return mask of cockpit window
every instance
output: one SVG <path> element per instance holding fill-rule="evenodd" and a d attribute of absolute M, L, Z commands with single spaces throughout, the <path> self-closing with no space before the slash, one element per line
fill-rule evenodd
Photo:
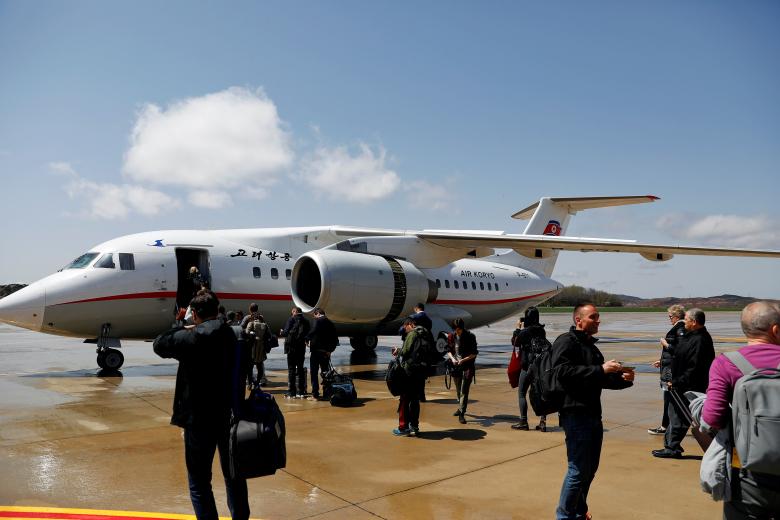
<path fill-rule="evenodd" d="M 80 256 L 64 267 L 63 269 L 82 269 L 88 266 L 100 253 L 94 252 L 89 252 Z"/>
<path fill-rule="evenodd" d="M 100 258 L 94 265 L 95 268 L 106 268 L 115 269 L 115 264 L 113 258 L 113 254 L 107 253 Z"/>
<path fill-rule="evenodd" d="M 118 253 L 119 258 L 120 268 L 122 270 L 135 270 L 134 259 L 134 255 L 131 253 Z"/>

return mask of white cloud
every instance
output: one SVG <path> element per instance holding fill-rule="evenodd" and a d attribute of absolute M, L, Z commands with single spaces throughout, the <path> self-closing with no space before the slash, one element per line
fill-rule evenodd
<path fill-rule="evenodd" d="M 352 202 L 367 203 L 388 197 L 398 189 L 401 183 L 400 177 L 392 170 L 386 167 L 386 150 L 380 146 L 376 152 L 366 144 L 361 143 L 356 154 L 350 154 L 346 147 L 329 148 L 320 147 L 310 156 L 302 161 L 301 170 L 304 182 L 314 187 L 317 191 L 327 194 L 332 198 Z"/>
<path fill-rule="evenodd" d="M 70 164 L 62 162 L 49 163 L 50 170 L 59 175 L 66 175 L 69 180 L 63 188 L 71 199 L 83 199 L 88 207 L 81 214 L 89 218 L 113 220 L 126 218 L 132 213 L 136 213 L 146 216 L 154 216 L 179 207 L 180 203 L 175 199 L 160 191 L 148 189 L 138 185 L 122 184 L 98 183 L 80 177 Z"/>
<path fill-rule="evenodd" d="M 191 204 L 195 206 L 211 209 L 216 209 L 232 205 L 232 198 L 227 192 L 209 189 L 209 190 L 192 191 L 189 195 L 188 199 Z"/>
<path fill-rule="evenodd" d="M 191 199 L 206 207 L 220 207 L 231 203 L 231 198 L 223 194 L 207 199 L 198 191 L 231 188 L 263 190 L 277 182 L 279 175 L 293 162 L 293 153 L 290 147 L 290 137 L 284 129 L 275 104 L 263 92 L 234 87 L 220 92 L 181 100 L 163 109 L 153 104 L 147 104 L 141 110 L 131 135 L 131 144 L 124 157 L 123 174 L 128 178 L 144 184 L 172 185 L 192 190 Z"/>
<path fill-rule="evenodd" d="M 412 207 L 431 210 L 432 211 L 446 211 L 450 213 L 459 213 L 459 207 L 456 203 L 457 198 L 455 194 L 454 183 L 453 179 L 448 179 L 447 182 L 436 184 L 425 181 L 413 181 L 405 185 L 404 190 L 406 199 Z"/>
<path fill-rule="evenodd" d="M 751 248 L 775 248 L 780 247 L 780 233 L 774 220 L 766 216 L 746 217 L 734 215 L 713 215 L 701 217 L 693 217 L 682 215 L 671 215 L 660 218 L 656 226 L 667 232 L 673 237 L 707 245 L 726 247 Z"/>

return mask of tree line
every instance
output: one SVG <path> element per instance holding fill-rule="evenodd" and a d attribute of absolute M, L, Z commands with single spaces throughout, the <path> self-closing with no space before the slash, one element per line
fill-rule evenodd
<path fill-rule="evenodd" d="M 622 307 L 623 303 L 619 296 L 603 291 L 589 288 L 585 288 L 577 285 L 573 285 L 564 288 L 559 294 L 543 303 L 543 306 L 556 307 L 565 307 L 574 306 L 584 301 L 591 302 L 599 307 Z"/>

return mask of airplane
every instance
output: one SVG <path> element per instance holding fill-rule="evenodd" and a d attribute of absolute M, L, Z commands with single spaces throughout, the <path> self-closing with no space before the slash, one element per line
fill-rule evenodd
<path fill-rule="evenodd" d="M 649 261 L 669 261 L 675 254 L 779 258 L 780 251 L 643 244 L 632 240 L 568 237 L 564 233 L 573 214 L 588 209 L 654 202 L 659 198 L 650 195 L 615 197 L 545 197 L 512 215 L 513 219 L 530 220 L 522 234 L 509 234 L 499 231 L 441 230 L 400 230 L 334 226 L 253 229 L 153 231 L 123 236 L 97 245 L 56 272 L 0 300 L 0 321 L 43 333 L 82 338 L 97 345 L 97 365 L 103 369 L 118 370 L 124 362 L 120 339 L 150 340 L 173 325 L 176 311 L 187 306 L 192 295 L 192 283 L 188 277 L 190 268 L 196 266 L 223 304 L 232 309 L 245 309 L 255 301 L 273 331 L 282 327 L 294 304 L 307 313 L 320 306 L 336 326 L 339 336 L 348 336 L 355 350 L 374 350 L 379 336 L 396 334 L 401 323 L 417 302 L 424 302 L 435 333 L 451 330 L 448 325 L 454 318 L 463 318 L 470 329 L 490 324 L 540 304 L 560 292 L 564 286 L 551 278 L 559 251 L 638 253 Z"/>

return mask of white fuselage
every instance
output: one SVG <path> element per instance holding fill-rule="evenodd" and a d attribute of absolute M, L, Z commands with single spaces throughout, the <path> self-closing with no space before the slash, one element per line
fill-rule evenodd
<path fill-rule="evenodd" d="M 251 302 L 256 302 L 272 330 L 278 330 L 289 316 L 293 301 L 290 278 L 297 258 L 306 252 L 323 248 L 344 240 L 326 227 L 232 230 L 155 231 L 130 235 L 108 241 L 90 249 L 95 256 L 79 267 L 68 267 L 0 300 L 0 320 L 27 328 L 53 334 L 87 338 L 97 338 L 104 324 L 109 324 L 112 338 L 150 339 L 172 326 L 177 306 L 187 305 L 192 289 L 185 277 L 191 263 L 197 262 L 201 272 L 209 278 L 211 287 L 227 310 L 247 310 Z M 455 316 L 467 315 L 470 328 L 482 326 L 515 314 L 556 294 L 561 288 L 560 284 L 539 273 L 499 262 L 497 256 L 483 259 L 461 259 L 438 268 L 420 269 L 437 287 L 436 297 L 427 303 L 428 314 L 445 322 Z M 387 334 L 395 332 L 404 316 L 391 321 L 378 323 L 336 323 L 340 335 Z M 114 255 L 100 267 L 101 261 L 108 254 Z"/>

